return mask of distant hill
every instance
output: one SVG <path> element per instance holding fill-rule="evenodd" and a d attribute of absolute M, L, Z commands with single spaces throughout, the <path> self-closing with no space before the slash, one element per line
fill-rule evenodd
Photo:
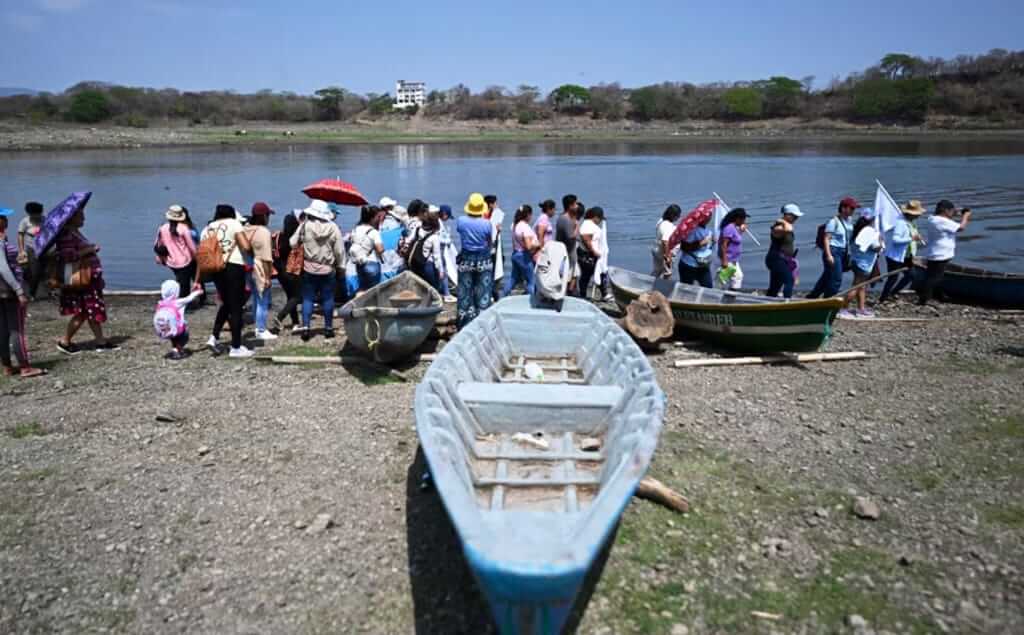
<path fill-rule="evenodd" d="M 17 95 L 36 95 L 38 91 L 26 88 L 10 87 L 4 87 L 0 86 L 0 97 L 5 97 Z"/>

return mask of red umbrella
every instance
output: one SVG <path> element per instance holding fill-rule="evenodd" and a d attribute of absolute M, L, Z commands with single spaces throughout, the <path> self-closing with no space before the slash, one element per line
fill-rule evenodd
<path fill-rule="evenodd" d="M 701 203 L 688 214 L 677 226 L 669 240 L 668 249 L 671 251 L 677 245 L 684 240 L 687 235 L 713 215 L 716 204 L 714 198 Z"/>
<path fill-rule="evenodd" d="M 303 188 L 302 192 L 313 199 L 318 199 L 341 205 L 360 206 L 369 204 L 368 202 L 355 186 L 339 179 L 322 179 Z"/>

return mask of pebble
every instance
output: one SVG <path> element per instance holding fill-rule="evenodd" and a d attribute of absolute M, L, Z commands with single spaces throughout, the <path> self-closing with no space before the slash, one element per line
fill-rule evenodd
<path fill-rule="evenodd" d="M 62 380 L 56 380 L 54 383 L 54 389 L 59 392 L 65 390 L 66 386 L 65 382 Z"/>
<path fill-rule="evenodd" d="M 866 629 L 868 625 L 867 620 L 863 617 L 857 614 L 848 615 L 846 619 L 847 625 L 856 630 Z"/>
<path fill-rule="evenodd" d="M 858 517 L 863 519 L 876 520 L 880 517 L 880 510 L 877 504 L 865 497 L 855 497 L 853 505 L 853 513 Z"/>
<path fill-rule="evenodd" d="M 322 533 L 333 525 L 333 520 L 331 515 L 327 514 L 318 514 L 312 523 L 311 523 L 306 530 L 306 534 L 315 535 Z"/>
<path fill-rule="evenodd" d="M 670 635 L 689 635 L 689 629 L 686 625 L 679 623 L 672 625 Z"/>
<path fill-rule="evenodd" d="M 173 415 L 166 413 L 160 413 L 155 416 L 155 420 L 158 422 L 171 423 L 177 422 L 177 418 Z"/>
<path fill-rule="evenodd" d="M 828 518 L 829 513 L 824 507 L 818 507 L 814 512 L 815 515 L 820 518 Z"/>
<path fill-rule="evenodd" d="M 197 451 L 197 452 L 199 456 L 203 456 L 207 454 L 211 451 L 211 447 L 203 445 L 205 446 L 200 446 Z"/>
<path fill-rule="evenodd" d="M 986 618 L 977 605 L 972 602 L 963 599 L 959 604 L 958 609 L 958 615 L 963 619 L 978 625 L 982 624 L 986 622 Z"/>

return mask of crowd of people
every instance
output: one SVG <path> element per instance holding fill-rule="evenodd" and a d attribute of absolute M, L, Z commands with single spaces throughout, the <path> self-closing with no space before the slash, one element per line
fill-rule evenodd
<path fill-rule="evenodd" d="M 221 333 L 226 325 L 230 333 L 229 356 L 245 358 L 254 354 L 243 342 L 246 305 L 251 304 L 255 340 L 274 341 L 285 328 L 309 341 L 314 310 L 323 313 L 323 338 L 334 338 L 333 322 L 335 303 L 354 297 L 403 270 L 411 270 L 432 285 L 448 303 L 456 303 L 457 327 L 463 328 L 495 301 L 521 288 L 539 303 L 557 306 L 565 295 L 611 300 L 608 277 L 608 228 L 603 208 L 587 207 L 573 194 L 562 196 L 560 212 L 554 199 L 517 207 L 511 223 L 509 270 L 506 276 L 503 243 L 504 214 L 495 195 L 472 193 L 457 218 L 449 204 L 436 206 L 415 198 L 405 208 L 389 197 L 360 209 L 357 224 L 345 233 L 337 222 L 338 207 L 320 199 L 285 214 L 279 230 L 269 229 L 275 210 L 262 201 L 253 204 L 247 217 L 228 204 L 216 205 L 211 221 L 199 229 L 184 205 L 168 206 L 152 247 L 157 263 L 168 268 L 171 278 L 163 284 L 154 322 L 157 332 L 171 343 L 170 359 L 185 357 L 188 335 L 186 314 L 205 305 L 207 284 L 212 283 L 220 300 L 207 347 L 222 353 Z M 73 340 L 81 327 L 88 323 L 98 351 L 118 348 L 102 331 L 107 319 L 100 248 L 84 238 L 85 202 L 61 226 L 46 254 L 36 254 L 36 242 L 44 224 L 43 205 L 30 201 L 12 239 L 8 230 L 12 210 L 0 209 L 0 235 L 5 257 L 0 259 L 0 357 L 6 375 L 34 376 L 45 372 L 30 365 L 25 336 L 26 305 L 43 289 L 58 294 L 61 315 L 71 318 L 56 348 L 68 356 L 81 352 Z M 951 201 L 941 200 L 919 230 L 917 221 L 927 210 L 917 199 L 900 206 L 900 217 L 882 233 L 872 211 L 847 196 L 840 201 L 835 215 L 818 228 L 816 245 L 821 251 L 822 271 L 807 298 L 831 297 L 840 293 L 846 272 L 853 271 L 853 283 L 846 295 L 850 316 L 871 317 L 866 286 L 880 276 L 883 259 L 887 276 L 878 302 L 885 303 L 912 283 L 912 259 L 922 255 L 927 262 L 924 280 L 918 287 L 919 303 L 929 303 L 955 250 L 956 236 L 970 222 L 970 209 L 959 214 Z M 712 205 L 704 203 L 684 218 L 681 206 L 670 204 L 656 224 L 652 275 L 671 279 L 676 258 L 681 283 L 735 290 L 742 288 L 744 276 L 741 264 L 749 215 L 744 208 L 732 209 L 712 228 Z M 799 278 L 796 226 L 803 213 L 797 204 L 787 203 L 770 227 L 770 245 L 763 261 L 769 274 L 768 296 L 792 297 Z M 273 279 L 286 297 L 276 313 L 271 312 Z M 81 278 L 74 284 L 51 280 L 72 271 Z"/>
<path fill-rule="evenodd" d="M 845 296 L 846 302 L 856 308 L 843 310 L 842 315 L 865 318 L 874 317 L 874 313 L 867 305 L 867 287 L 875 281 L 885 280 L 878 303 L 887 302 L 913 282 L 913 261 L 920 253 L 927 263 L 924 279 L 918 289 L 918 303 L 924 305 L 932 300 L 947 265 L 955 254 L 956 234 L 966 228 L 971 216 L 971 209 L 963 209 L 956 221 L 957 207 L 949 200 L 941 200 L 925 223 L 924 234 L 918 229 L 917 221 L 927 211 L 920 201 L 912 200 L 899 207 L 900 216 L 883 232 L 873 209 L 862 207 L 853 197 L 844 197 L 838 204 L 836 214 L 817 229 L 816 246 L 821 251 L 822 271 L 807 299 L 837 296 L 843 286 L 845 273 L 853 271 L 852 284 Z M 678 256 L 678 276 L 682 283 L 736 290 L 742 287 L 743 273 L 740 264 L 749 215 L 743 207 L 730 210 L 719 223 L 716 242 L 714 228 L 710 228 L 712 206 L 709 202 L 698 207 L 681 223 L 682 209 L 676 204 L 669 205 L 656 225 L 652 276 L 671 279 L 674 259 Z M 798 251 L 795 226 L 803 214 L 798 205 L 789 202 L 781 207 L 779 216 L 770 227 L 770 245 L 763 261 L 769 275 L 768 296 L 792 298 L 799 279 Z M 716 275 L 712 275 L 715 254 L 719 262 Z M 886 272 L 881 271 L 880 254 L 884 257 Z"/>

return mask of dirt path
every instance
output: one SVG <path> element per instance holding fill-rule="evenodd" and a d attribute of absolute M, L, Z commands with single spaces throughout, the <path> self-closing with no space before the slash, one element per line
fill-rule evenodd
<path fill-rule="evenodd" d="M 166 361 L 150 330 L 151 308 L 145 299 L 113 299 L 111 332 L 124 341 L 122 351 L 59 357 L 50 343 L 63 324 L 52 305 L 32 305 L 31 342 L 51 374 L 34 381 L 0 381 L 0 632 L 487 632 L 491 626 L 435 492 L 423 489 L 411 408 L 415 382 L 427 364 L 409 368 L 411 383 L 394 383 L 339 367 L 277 367 L 198 354 L 181 363 Z M 944 306 L 929 323 L 841 323 L 829 350 L 865 350 L 880 355 L 868 361 L 799 367 L 673 368 L 681 347 L 651 358 L 671 401 L 652 475 L 687 493 L 697 510 L 684 518 L 637 500 L 629 507 L 580 626 L 582 633 L 764 631 L 1012 632 L 1024 629 L 1024 504 L 1024 408 L 1019 399 L 1024 353 L 1020 318 Z M 878 521 L 858 519 L 850 511 L 855 496 L 867 496 L 881 508 Z M 192 318 L 193 343 L 204 340 L 214 313 L 208 308 Z M 284 336 L 274 350 L 305 353 L 328 350 L 319 339 L 304 347 Z M 752 616 L 752 610 L 779 616 L 777 621 Z"/>

